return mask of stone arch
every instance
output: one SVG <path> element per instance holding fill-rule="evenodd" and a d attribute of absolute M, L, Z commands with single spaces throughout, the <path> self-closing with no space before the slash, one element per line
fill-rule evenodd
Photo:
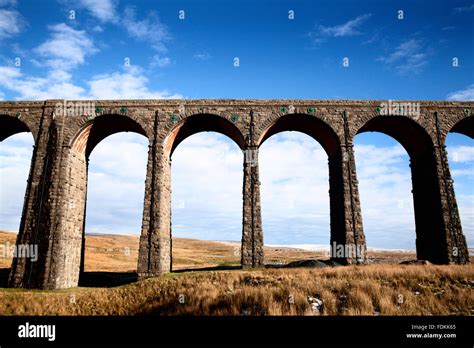
<path fill-rule="evenodd" d="M 296 113 L 294 114 L 285 114 L 278 117 L 278 118 L 269 120 L 263 124 L 261 132 L 257 136 L 257 145 L 260 146 L 271 136 L 284 131 L 298 131 L 308 135 L 320 143 L 328 155 L 334 154 L 338 149 L 340 144 L 340 140 L 337 134 L 331 126 L 320 118 L 311 115 L 300 113 Z"/>
<path fill-rule="evenodd" d="M 13 135 L 18 133 L 25 132 L 31 132 L 36 143 L 36 138 L 32 131 L 31 127 L 23 120 L 21 118 L 8 115 L 2 115 L 0 118 L 0 142 Z"/>
<path fill-rule="evenodd" d="M 199 132 L 212 131 L 225 135 L 235 142 L 243 150 L 245 146 L 245 139 L 240 129 L 233 123 L 226 118 L 216 114 L 206 113 L 201 114 L 193 114 L 183 119 L 176 125 L 169 130 L 164 141 L 164 147 L 165 153 L 171 157 L 174 151 L 179 144 L 188 137 Z"/>
<path fill-rule="evenodd" d="M 393 138 L 403 146 L 409 155 L 412 181 L 412 188 L 414 207 L 417 258 L 437 263 L 447 263 L 445 259 L 447 250 L 443 212 L 440 193 L 440 184 L 437 165 L 437 156 L 433 140 L 427 130 L 414 120 L 405 116 L 382 116 L 378 115 L 368 120 L 358 128 L 356 134 L 367 132 L 380 132 Z"/>
<path fill-rule="evenodd" d="M 474 140 L 474 116 L 469 116 L 459 120 L 453 125 L 451 127 L 448 132 L 460 133 L 469 137 Z"/>
<path fill-rule="evenodd" d="M 110 135 L 121 132 L 134 132 L 149 138 L 147 133 L 142 125 L 131 117 L 117 114 L 106 114 L 97 117 L 91 120 L 85 121 L 71 141 L 71 149 L 78 154 L 84 154 L 85 158 L 89 158 L 90 154 L 97 144 Z"/>
<path fill-rule="evenodd" d="M 412 119 L 404 116 L 376 116 L 366 121 L 362 126 L 357 129 L 356 134 L 359 134 L 365 132 L 380 132 L 392 137 L 402 145 L 410 156 L 416 156 L 425 152 L 433 149 L 433 140 L 425 128 Z"/>

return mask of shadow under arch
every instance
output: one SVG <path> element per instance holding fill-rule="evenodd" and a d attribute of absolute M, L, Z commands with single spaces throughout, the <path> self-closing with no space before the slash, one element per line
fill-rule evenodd
<path fill-rule="evenodd" d="M 357 134 L 368 132 L 379 132 L 387 135 L 398 141 L 406 150 L 410 157 L 415 157 L 433 149 L 433 142 L 431 137 L 423 127 L 413 120 L 404 116 L 376 116 L 365 123 L 357 132 Z"/>
<path fill-rule="evenodd" d="M 86 209 L 88 185 L 88 177 L 89 159 L 92 152 L 97 145 L 106 138 L 117 133 L 128 132 L 132 132 L 142 135 L 149 140 L 148 136 L 144 128 L 135 120 L 125 115 L 113 114 L 106 114 L 97 117 L 85 123 L 71 140 L 71 153 L 69 160 L 74 171 L 73 176 L 70 180 L 70 197 L 74 197 L 74 204 L 72 208 L 79 217 L 76 221 L 75 231 L 80 231 L 81 236 L 77 235 L 73 237 L 82 239 L 80 252 L 79 277 L 79 283 L 83 286 L 94 286 L 94 284 L 106 284 L 110 281 L 111 284 L 119 284 L 123 281 L 127 282 L 130 277 L 126 275 L 132 275 L 137 273 L 124 273 L 125 277 L 120 276 L 123 273 L 108 272 L 84 272 L 85 260 L 85 237 Z M 103 275 L 105 278 L 100 280 Z"/>
<path fill-rule="evenodd" d="M 443 212 L 440 193 L 440 184 L 437 169 L 434 144 L 432 138 L 424 128 L 414 120 L 404 116 L 375 116 L 358 129 L 357 134 L 368 132 L 380 132 L 393 138 L 403 146 L 409 155 L 411 172 L 415 223 L 417 259 L 422 260 L 428 260 L 434 263 L 447 263 L 446 227 L 443 218 Z"/>
<path fill-rule="evenodd" d="M 18 133 L 27 132 L 32 132 L 28 125 L 19 118 L 7 115 L 0 115 L 0 143 L 7 138 Z"/>
<path fill-rule="evenodd" d="M 213 114 L 195 114 L 187 117 L 183 120 L 171 130 L 165 140 L 164 145 L 166 153 L 169 153 L 170 158 L 178 145 L 188 137 L 197 133 L 211 131 L 225 135 L 231 139 L 243 150 L 245 146 L 245 140 L 243 135 L 239 128 L 224 117 Z"/>
<path fill-rule="evenodd" d="M 474 116 L 470 116 L 459 120 L 456 124 L 455 122 L 454 126 L 448 131 L 454 133 L 459 133 L 469 137 L 474 140 Z"/>

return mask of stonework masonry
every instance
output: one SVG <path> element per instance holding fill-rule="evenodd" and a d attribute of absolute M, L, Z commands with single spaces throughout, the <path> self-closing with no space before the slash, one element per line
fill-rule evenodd
<path fill-rule="evenodd" d="M 359 133 L 373 131 L 382 132 L 396 139 L 407 151 L 410 157 L 415 215 L 417 257 L 438 264 L 464 264 L 469 262 L 466 240 L 462 231 L 445 144 L 447 133 L 456 132 L 474 138 L 473 102 L 403 101 L 400 108 L 387 111 L 383 106 L 386 101 L 360 100 L 96 100 L 86 101 L 92 108 L 85 111 L 79 107 L 84 101 L 49 100 L 43 101 L 0 101 L 0 141 L 19 132 L 31 131 L 35 141 L 17 244 L 38 244 L 39 256 L 35 263 L 27 258 L 14 258 L 9 279 L 9 286 L 44 289 L 59 289 L 77 286 L 84 261 L 84 232 L 87 189 L 88 158 L 95 146 L 106 137 L 117 132 L 132 131 L 147 137 L 149 144 L 143 215 L 137 270 L 140 279 L 172 271 L 171 178 L 171 155 L 181 141 L 198 132 L 213 131 L 229 136 L 244 152 L 251 151 L 252 157 L 243 156 L 243 206 L 241 260 L 242 267 L 264 267 L 264 261 L 258 156 L 258 149 L 266 139 L 282 131 L 300 131 L 312 137 L 321 144 L 328 156 L 330 196 L 330 244 L 357 246 L 360 254 L 333 257 L 342 264 L 366 263 L 366 244 L 363 228 L 354 155 L 353 139 Z M 414 104 L 419 108 L 419 113 L 408 115 L 402 107 Z"/>

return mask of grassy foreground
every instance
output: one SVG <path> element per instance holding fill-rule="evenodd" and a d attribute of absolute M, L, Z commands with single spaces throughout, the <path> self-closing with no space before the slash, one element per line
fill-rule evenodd
<path fill-rule="evenodd" d="M 268 269 L 245 271 L 217 271 L 174 273 L 113 288 L 80 288 L 58 291 L 37 291 L 2 289 L 0 293 L 0 315 L 128 315 L 145 314 L 170 315 L 371 315 L 474 315 L 473 291 L 474 266 L 372 265 L 316 269 Z"/>
<path fill-rule="evenodd" d="M 474 265 L 459 266 L 413 265 L 382 264 L 389 261 L 396 262 L 415 255 L 383 254 L 377 253 L 370 258 L 379 264 L 314 269 L 300 268 L 275 268 L 250 270 L 190 271 L 169 274 L 116 287 L 80 287 L 66 290 L 46 291 L 0 288 L 0 315 L 139 315 L 143 314 L 162 315 L 426 315 L 474 315 Z M 90 236 L 86 242 L 86 270 L 98 277 L 104 277 L 110 272 L 131 271 L 123 274 L 131 276 L 136 268 L 137 238 L 129 236 Z M 175 269 L 237 265 L 239 260 L 235 245 L 178 238 L 174 243 L 173 260 Z M 285 248 L 266 248 L 267 260 L 271 263 L 287 262 L 298 259 L 323 258 L 323 254 Z M 14 242 L 14 234 L 0 232 L 0 242 Z M 6 275 L 12 259 L 0 258 L 0 266 Z"/>

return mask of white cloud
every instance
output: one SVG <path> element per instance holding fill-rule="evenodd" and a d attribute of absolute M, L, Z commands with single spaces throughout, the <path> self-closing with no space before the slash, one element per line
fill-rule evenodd
<path fill-rule="evenodd" d="M 209 60 L 211 57 L 211 55 L 209 53 L 205 52 L 200 52 L 202 53 L 198 53 L 193 56 L 195 59 L 203 61 Z"/>
<path fill-rule="evenodd" d="M 452 10 L 456 13 L 467 13 L 473 11 L 474 11 L 474 4 L 472 4 L 468 6 L 458 7 L 457 7 Z"/>
<path fill-rule="evenodd" d="M 23 18 L 19 12 L 13 9 L 0 9 L 0 39 L 10 38 L 19 34 L 23 29 L 27 25 Z"/>
<path fill-rule="evenodd" d="M 100 33 L 104 31 L 102 27 L 98 25 L 96 25 L 96 26 L 92 28 L 92 32 L 93 31 L 97 33 Z"/>
<path fill-rule="evenodd" d="M 357 17 L 346 22 L 346 23 L 330 27 L 321 25 L 318 26 L 317 31 L 308 33 L 309 35 L 316 43 L 324 41 L 325 38 L 330 37 L 344 37 L 351 36 L 360 35 L 359 27 L 369 18 L 371 17 L 371 14 L 365 14 Z"/>
<path fill-rule="evenodd" d="M 91 39 L 84 30 L 76 30 L 63 23 L 53 25 L 48 27 L 52 33 L 50 38 L 35 49 L 38 54 L 46 59 L 46 65 L 52 69 L 61 70 L 68 70 L 84 63 L 86 56 L 94 54 L 98 51 Z"/>
<path fill-rule="evenodd" d="M 86 221 L 86 232 L 105 233 L 118 233 L 139 234 L 141 230 L 141 222 L 143 210 L 144 186 L 145 181 L 148 150 L 148 140 L 143 136 L 133 133 L 119 133 L 108 137 L 98 144 L 92 152 L 89 161 L 89 166 Z"/>
<path fill-rule="evenodd" d="M 411 39 L 401 43 L 399 46 L 398 46 L 387 56 L 383 57 L 379 57 L 378 60 L 383 62 L 395 68 L 400 74 L 415 73 L 419 72 L 428 62 L 428 54 L 423 49 L 421 41 L 416 39 Z"/>
<path fill-rule="evenodd" d="M 147 42 L 153 50 L 159 53 L 153 56 L 150 63 L 150 67 L 164 67 L 170 65 L 171 61 L 169 57 L 163 57 L 163 55 L 167 50 L 166 43 L 171 40 L 171 34 L 170 34 L 167 26 L 161 22 L 159 18 L 155 12 L 150 12 L 147 17 L 141 20 L 137 19 L 135 8 L 131 7 L 125 7 L 124 14 L 121 23 L 123 27 L 131 37 L 139 41 Z"/>
<path fill-rule="evenodd" d="M 0 6 L 15 5 L 16 5 L 17 1 L 15 0 L 0 0 Z"/>
<path fill-rule="evenodd" d="M 474 146 L 454 146 L 449 148 L 449 159 L 450 161 L 454 161 L 456 163 L 469 162 L 473 162 L 474 160 Z"/>
<path fill-rule="evenodd" d="M 82 13 L 77 13 L 79 9 L 80 10 L 85 9 L 88 13 L 88 14 L 104 23 L 110 22 L 115 23 L 119 18 L 117 11 L 117 7 L 118 1 L 114 0 L 58 0 L 58 2 L 65 6 L 69 10 L 75 10 L 76 12 L 76 18 L 82 16 Z"/>
<path fill-rule="evenodd" d="M 294 244 L 302 243 L 319 244 L 329 244 L 330 231 L 329 208 L 329 177 L 326 153 L 314 139 L 300 133 L 294 133 L 282 133 L 269 138 L 261 147 L 259 157 L 261 189 L 262 214 L 265 242 L 271 244 L 289 243 Z"/>
<path fill-rule="evenodd" d="M 157 66 L 158 67 L 163 67 L 167 66 L 171 64 L 171 61 L 169 57 L 163 57 L 163 58 L 159 55 L 154 55 L 151 61 L 150 66 L 153 67 Z"/>
<path fill-rule="evenodd" d="M 147 86 L 148 80 L 141 68 L 134 66 L 126 67 L 123 72 L 116 72 L 109 74 L 103 74 L 95 76 L 88 82 L 90 88 L 89 93 L 91 99 L 148 99 L 171 98 L 181 98 L 180 94 L 172 94 L 164 90 L 152 91 L 154 90 L 149 90 Z"/>
<path fill-rule="evenodd" d="M 356 165 L 359 184 L 359 192 L 365 233 L 368 246 L 373 247 L 400 248 L 415 249 L 415 237 L 414 211 L 411 191 L 411 175 L 408 162 L 408 155 L 401 145 L 387 146 L 383 147 L 372 145 L 355 144 Z"/>
<path fill-rule="evenodd" d="M 0 229 L 18 232 L 23 204 L 24 196 L 29 170 L 33 146 L 33 138 L 31 133 L 19 133 L 8 138 L 0 143 Z"/>
<path fill-rule="evenodd" d="M 136 17 L 136 13 L 135 9 L 131 7 L 127 7 L 124 12 L 123 20 L 123 26 L 130 36 L 140 41 L 145 41 L 149 43 L 152 48 L 158 52 L 165 52 L 167 51 L 165 43 L 172 38 L 167 27 L 167 26 L 163 24 L 155 13 L 151 12 L 146 19 L 138 20 Z"/>
<path fill-rule="evenodd" d="M 321 26 L 320 29 L 321 34 L 323 35 L 336 37 L 349 36 L 360 34 L 360 32 L 356 29 L 372 15 L 370 14 L 366 14 L 359 16 L 354 19 L 350 20 L 344 24 L 331 27 L 327 27 Z"/>
<path fill-rule="evenodd" d="M 61 99 L 150 99 L 173 98 L 182 98 L 181 94 L 171 93 L 165 90 L 152 90 L 147 87 L 148 80 L 144 71 L 136 66 L 131 66 L 121 71 L 108 74 L 103 74 L 94 76 L 86 83 L 88 88 L 79 86 L 69 82 L 71 75 L 61 70 L 52 70 L 47 77 L 38 77 L 24 76 L 19 68 L 7 67 L 0 67 L 0 86 L 18 94 L 17 99 L 30 100 Z"/>
<path fill-rule="evenodd" d="M 81 99 L 83 96 L 85 91 L 84 89 L 69 82 L 60 80 L 61 76 L 64 72 L 57 72 L 50 75 L 51 78 L 45 77 L 38 77 L 24 76 L 19 68 L 9 67 L 0 67 L 0 86 L 18 94 L 17 99 L 30 100 L 59 99 Z M 62 78 L 66 78 L 68 75 L 62 75 Z"/>
<path fill-rule="evenodd" d="M 116 1 L 110 0 L 99 0 L 101 1 L 93 0 L 79 0 L 76 4 L 87 9 L 91 15 L 97 18 L 103 22 L 115 22 L 118 17 L 116 13 Z"/>
<path fill-rule="evenodd" d="M 449 100 L 458 101 L 473 101 L 474 99 L 474 84 L 471 84 L 463 90 L 459 90 L 451 93 L 447 95 L 447 99 Z"/>
<path fill-rule="evenodd" d="M 474 167 L 470 167 L 472 168 L 462 169 L 451 169 L 451 174 L 453 178 L 457 180 L 457 179 L 462 177 L 467 178 L 474 178 Z M 455 184 L 456 185 L 457 185 L 456 181 Z"/>

